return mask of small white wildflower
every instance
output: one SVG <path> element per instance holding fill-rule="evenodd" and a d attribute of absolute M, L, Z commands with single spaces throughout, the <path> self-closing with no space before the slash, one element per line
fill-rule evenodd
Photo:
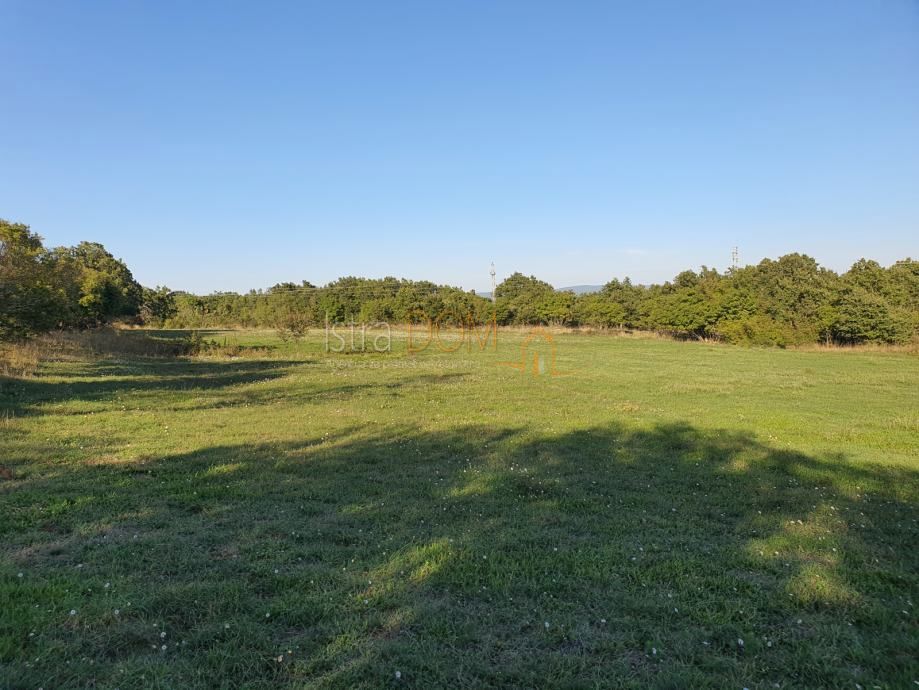
<path fill-rule="evenodd" d="M 114 615 L 118 616 L 120 614 L 120 610 L 119 609 L 115 609 L 114 611 Z"/>
<path fill-rule="evenodd" d="M 601 618 L 600 621 L 601 624 L 606 624 L 606 622 L 607 622 L 605 618 Z"/>
<path fill-rule="evenodd" d="M 279 655 L 277 658 L 277 662 L 279 663 L 283 662 L 283 655 Z"/>
<path fill-rule="evenodd" d="M 18 574 L 18 578 L 23 578 L 24 576 L 22 572 L 19 572 Z"/>
<path fill-rule="evenodd" d="M 395 676 L 396 680 L 400 680 L 402 676 L 401 671 L 397 671 L 399 670 L 395 671 Z"/>
<path fill-rule="evenodd" d="M 165 644 L 164 643 L 161 647 L 161 651 L 164 652 L 167 650 L 167 645 Z"/>
<path fill-rule="evenodd" d="M 267 612 L 265 615 L 266 618 L 270 618 L 271 615 L 270 612 Z"/>
<path fill-rule="evenodd" d="M 652 655 L 656 655 L 657 654 L 657 650 L 654 646 L 652 649 Z"/>
<path fill-rule="evenodd" d="M 744 642 L 743 639 L 739 638 L 738 637 L 737 642 L 738 646 L 742 647 L 744 646 Z"/>
<path fill-rule="evenodd" d="M 162 639 L 164 639 L 167 635 L 168 634 L 164 631 L 160 633 L 161 640 Z"/>
<path fill-rule="evenodd" d="M 110 588 L 110 582 L 106 582 L 104 585 L 105 590 L 106 589 Z"/>
<path fill-rule="evenodd" d="M 230 624 L 229 623 L 225 623 L 225 629 L 229 629 L 230 628 Z"/>
<path fill-rule="evenodd" d="M 72 616 L 76 615 L 77 611 L 74 609 L 73 608 L 70 612 L 71 617 Z"/>
<path fill-rule="evenodd" d="M 547 631 L 550 627 L 550 623 L 547 621 L 545 621 L 544 624 L 545 629 L 547 629 Z"/>

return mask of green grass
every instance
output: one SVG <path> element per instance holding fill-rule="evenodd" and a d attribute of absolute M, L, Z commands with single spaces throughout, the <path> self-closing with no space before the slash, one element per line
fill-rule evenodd
<path fill-rule="evenodd" d="M 757 350 L 661 340 L 572 334 L 556 336 L 558 376 L 532 375 L 498 363 L 519 359 L 520 334 L 500 333 L 498 351 L 425 352 L 411 358 L 398 338 L 390 355 L 324 355 L 321 332 L 298 344 L 282 344 L 266 332 L 209 333 L 235 347 L 241 358 L 147 359 L 137 356 L 50 362 L 33 378 L 0 381 L 0 463 L 14 475 L 0 483 L 0 688 L 414 687 L 905 688 L 919 681 L 919 358 L 902 353 Z"/>

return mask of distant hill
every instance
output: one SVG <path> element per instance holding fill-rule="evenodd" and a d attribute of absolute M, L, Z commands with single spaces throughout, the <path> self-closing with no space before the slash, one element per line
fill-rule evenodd
<path fill-rule="evenodd" d="M 557 292 L 569 291 L 579 295 L 599 292 L 603 289 L 603 285 L 577 285 L 568 287 L 556 288 Z M 491 291 L 477 291 L 476 295 L 483 298 L 491 299 L 492 295 Z"/>
<path fill-rule="evenodd" d="M 599 292 L 603 289 L 603 285 L 577 285 L 567 287 L 557 288 L 557 291 L 570 291 L 576 294 L 586 294 Z"/>

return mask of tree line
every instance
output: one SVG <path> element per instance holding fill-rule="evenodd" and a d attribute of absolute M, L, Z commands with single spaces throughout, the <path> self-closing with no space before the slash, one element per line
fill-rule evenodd
<path fill-rule="evenodd" d="M 379 279 L 344 277 L 319 288 L 309 283 L 280 283 L 266 290 L 200 295 L 138 285 L 127 266 L 95 242 L 50 249 L 27 226 L 0 220 L 0 339 L 22 338 L 52 329 L 89 327 L 114 320 L 171 328 L 249 327 L 274 328 L 286 337 L 300 337 L 310 327 L 331 323 L 421 323 L 429 321 L 484 324 L 494 320 L 500 325 L 553 325 L 657 331 L 687 338 L 712 339 L 741 344 L 784 346 L 811 343 L 905 343 L 919 336 L 919 260 L 905 259 L 887 267 L 863 258 L 840 276 L 804 254 L 792 254 L 724 272 L 708 268 L 680 273 L 670 282 L 645 286 L 614 278 L 596 293 L 578 295 L 558 290 L 537 278 L 516 272 L 496 287 L 494 301 L 456 287 L 390 277 Z"/>

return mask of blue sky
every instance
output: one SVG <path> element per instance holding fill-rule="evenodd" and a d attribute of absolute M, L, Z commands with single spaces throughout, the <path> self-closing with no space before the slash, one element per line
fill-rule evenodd
<path fill-rule="evenodd" d="M 340 275 L 403 276 L 485 289 L 491 260 L 502 277 L 517 269 L 561 286 L 629 276 L 640 282 L 661 281 L 688 267 L 729 265 L 731 248 L 739 245 L 742 263 L 802 250 L 838 271 L 863 255 L 886 263 L 919 252 L 919 4 L 913 0 L 561 2 L 511 1 L 415 2 L 43 2 L 1 0 L 0 217 L 28 223 L 52 245 L 98 240 L 128 263 L 141 283 L 203 292 L 264 287 L 283 280 L 326 282 Z"/>

